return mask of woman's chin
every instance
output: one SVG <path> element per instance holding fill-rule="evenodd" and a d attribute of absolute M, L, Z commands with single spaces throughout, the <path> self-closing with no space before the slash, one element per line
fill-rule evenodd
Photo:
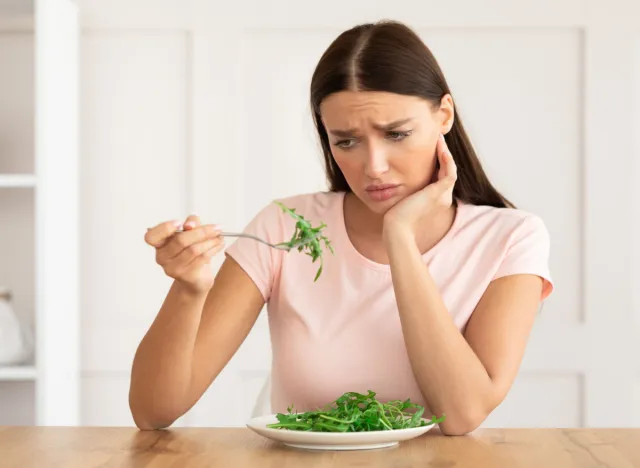
<path fill-rule="evenodd" d="M 400 201 L 402 197 L 395 197 L 386 200 L 380 201 L 374 201 L 367 199 L 361 200 L 368 209 L 372 212 L 378 215 L 382 216 Z"/>
<path fill-rule="evenodd" d="M 367 208 L 371 212 L 377 215 L 382 216 L 389 210 L 404 198 L 404 194 L 395 194 L 395 196 L 382 199 L 378 197 L 372 197 L 368 192 L 364 191 L 355 193 L 351 191 L 351 195 L 358 201 L 360 205 Z"/>

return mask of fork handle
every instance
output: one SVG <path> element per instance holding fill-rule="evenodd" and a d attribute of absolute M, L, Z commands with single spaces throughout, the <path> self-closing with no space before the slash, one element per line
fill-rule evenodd
<path fill-rule="evenodd" d="M 225 232 L 221 232 L 220 235 L 226 237 L 247 237 L 252 238 L 258 240 L 263 240 L 249 234 L 241 233 Z M 183 229 L 178 229 L 174 232 L 178 233 L 182 233 L 186 231 Z"/>
<path fill-rule="evenodd" d="M 279 249 L 288 250 L 288 248 L 281 246 L 276 245 L 268 242 L 263 239 L 253 235 L 245 233 L 243 233 L 221 232 L 220 236 L 227 237 L 240 237 L 249 238 L 260 242 L 271 247 Z"/>
<path fill-rule="evenodd" d="M 270 247 L 278 249 L 285 250 L 289 251 L 291 249 L 285 246 L 273 244 L 268 242 L 263 239 L 253 235 L 245 233 L 221 232 L 220 235 L 224 237 L 240 237 L 249 238 L 260 242 Z M 180 233 L 185 231 L 182 229 L 178 229 L 176 232 Z"/>

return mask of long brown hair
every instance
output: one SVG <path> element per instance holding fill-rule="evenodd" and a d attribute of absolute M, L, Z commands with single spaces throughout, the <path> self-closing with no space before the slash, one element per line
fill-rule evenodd
<path fill-rule="evenodd" d="M 327 179 L 331 191 L 352 191 L 332 155 L 327 133 L 320 115 L 320 103 L 330 94 L 345 90 L 382 91 L 420 97 L 427 100 L 434 106 L 439 106 L 443 96 L 451 93 L 442 71 L 432 53 L 416 33 L 404 24 L 392 20 L 359 25 L 342 33 L 332 42 L 319 61 L 311 80 L 311 105 L 313 117 L 323 151 Z M 515 207 L 493 187 L 483 169 L 478 157 L 463 126 L 459 111 L 456 106 L 453 127 L 444 137 L 457 166 L 458 177 L 453 194 L 454 199 L 470 204 L 500 207 Z"/>

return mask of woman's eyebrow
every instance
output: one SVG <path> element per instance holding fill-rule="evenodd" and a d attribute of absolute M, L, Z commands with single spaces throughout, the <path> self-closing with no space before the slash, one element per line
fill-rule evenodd
<path fill-rule="evenodd" d="M 374 125 L 374 127 L 380 130 L 391 130 L 401 126 L 415 119 L 412 117 L 408 118 L 407 118 L 394 121 L 388 124 L 382 125 Z"/>
<path fill-rule="evenodd" d="M 392 130 L 405 124 L 415 119 L 411 117 L 394 121 L 387 124 L 374 124 L 374 127 L 379 130 Z M 335 136 L 342 137 L 349 137 L 353 136 L 356 132 L 356 128 L 345 129 L 347 130 L 339 129 L 329 129 L 329 133 Z"/>

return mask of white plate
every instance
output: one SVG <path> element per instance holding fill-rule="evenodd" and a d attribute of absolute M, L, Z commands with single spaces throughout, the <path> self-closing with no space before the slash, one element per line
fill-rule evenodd
<path fill-rule="evenodd" d="M 340 433 L 300 431 L 267 428 L 266 425 L 279 422 L 275 415 L 271 415 L 253 418 L 246 424 L 251 430 L 265 437 L 292 447 L 316 450 L 359 450 L 389 447 L 396 445 L 400 442 L 417 437 L 429 431 L 434 425 L 428 421 L 426 426 L 415 428 L 381 431 L 375 431 Z"/>

